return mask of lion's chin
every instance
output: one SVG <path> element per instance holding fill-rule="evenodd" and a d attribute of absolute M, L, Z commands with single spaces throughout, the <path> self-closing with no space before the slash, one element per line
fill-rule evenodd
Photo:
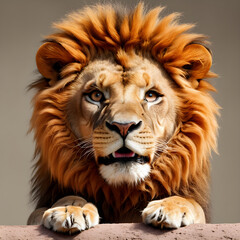
<path fill-rule="evenodd" d="M 100 173 L 109 185 L 119 186 L 124 184 L 135 185 L 139 184 L 142 181 L 149 175 L 151 169 L 149 163 L 140 163 L 133 161 L 130 161 L 126 162 L 115 162 L 111 164 L 107 165 L 101 164 L 99 168 Z"/>

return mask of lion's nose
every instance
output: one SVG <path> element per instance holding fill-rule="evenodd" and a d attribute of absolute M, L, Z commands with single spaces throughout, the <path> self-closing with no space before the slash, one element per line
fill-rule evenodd
<path fill-rule="evenodd" d="M 128 134 L 133 131 L 138 129 L 138 127 L 139 129 L 142 123 L 142 121 L 140 121 L 137 123 L 133 122 L 125 123 L 114 122 L 110 123 L 106 122 L 106 126 L 112 131 L 114 131 L 118 133 L 121 137 L 125 139 Z"/>

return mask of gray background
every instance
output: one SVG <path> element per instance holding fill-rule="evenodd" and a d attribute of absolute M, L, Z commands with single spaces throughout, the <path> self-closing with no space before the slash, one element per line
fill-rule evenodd
<path fill-rule="evenodd" d="M 80 8 L 86 4 L 91 4 L 97 1 L 65 0 L 0 0 L 0 121 L 0 214 L 0 224 L 8 225 L 15 224 L 25 224 L 28 216 L 34 207 L 29 203 L 29 198 L 31 167 L 31 161 L 34 150 L 34 146 L 32 134 L 27 135 L 31 110 L 31 102 L 32 93 L 26 92 L 26 86 L 37 78 L 35 62 L 35 54 L 44 36 L 51 32 L 51 23 L 60 19 L 68 12 Z M 150 8 L 158 5 L 167 6 L 164 15 L 176 11 L 184 14 L 180 22 L 196 23 L 195 32 L 203 33 L 209 36 L 212 43 L 213 58 L 214 62 L 212 70 L 219 74 L 219 78 L 212 80 L 219 93 L 213 95 L 222 108 L 219 120 L 220 129 L 219 134 L 219 155 L 212 154 L 212 222 L 220 223 L 240 222 L 240 161 L 239 157 L 240 139 L 240 120 L 240 81 L 239 77 L 240 67 L 240 0 L 171 0 L 153 1 L 146 1 Z M 123 0 L 122 3 L 129 6 L 134 6 L 138 1 Z"/>

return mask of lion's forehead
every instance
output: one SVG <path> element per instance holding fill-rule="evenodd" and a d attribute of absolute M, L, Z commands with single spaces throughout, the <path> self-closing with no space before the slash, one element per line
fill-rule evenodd
<path fill-rule="evenodd" d="M 122 95 L 122 91 L 126 92 L 126 89 L 131 94 L 137 91 L 138 95 L 142 95 L 145 89 L 149 89 L 153 87 L 158 88 L 164 88 L 167 86 L 169 86 L 167 77 L 161 67 L 156 65 L 153 61 L 142 57 L 136 57 L 130 61 L 131 63 L 128 68 L 116 63 L 113 59 L 103 60 L 95 60 L 88 65 L 84 71 L 84 77 L 83 77 L 85 85 L 94 84 L 102 90 L 111 90 Z"/>

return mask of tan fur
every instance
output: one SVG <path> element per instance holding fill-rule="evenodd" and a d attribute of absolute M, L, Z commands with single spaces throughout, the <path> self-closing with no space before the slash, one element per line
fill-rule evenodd
<path fill-rule="evenodd" d="M 194 200 L 200 204 L 208 218 L 208 207 L 209 157 L 211 149 L 216 149 L 217 122 L 215 117 L 219 108 L 207 91 L 215 89 L 205 79 L 217 76 L 209 71 L 212 63 L 211 53 L 203 46 L 207 43 L 204 36 L 187 32 L 194 26 L 187 24 L 179 24 L 177 20 L 178 14 L 174 13 L 161 19 L 157 18 L 162 8 L 154 9 L 145 15 L 143 11 L 143 4 L 139 4 L 131 14 L 125 13 L 115 9 L 109 5 L 105 6 L 97 5 L 72 14 L 64 21 L 54 25 L 59 31 L 47 37 L 46 42 L 40 47 L 36 58 L 39 71 L 44 78 L 30 86 L 38 90 L 33 100 L 34 108 L 31 124 L 35 134 L 37 160 L 33 177 L 33 183 L 32 192 L 38 207 L 49 207 L 60 198 L 69 194 L 76 194 L 96 204 L 104 221 L 132 221 L 127 216 L 134 209 L 143 210 L 149 201 L 175 195 Z M 107 184 L 99 173 L 96 156 L 105 156 L 106 147 L 101 146 L 98 150 L 97 141 L 97 136 L 107 136 L 104 141 L 111 141 L 115 136 L 104 131 L 103 124 L 107 115 L 91 115 L 95 110 L 91 107 L 81 106 L 81 99 L 76 97 L 83 92 L 82 86 L 93 78 L 90 73 L 95 69 L 99 69 L 100 75 L 94 74 L 98 87 L 102 89 L 110 88 L 114 93 L 116 98 L 108 117 L 115 116 L 121 108 L 120 104 L 114 103 L 119 100 L 118 91 L 128 84 L 141 88 L 141 84 L 146 88 L 152 84 L 151 73 L 151 66 L 159 68 L 165 77 L 163 83 L 169 97 L 169 101 L 173 106 L 167 115 L 168 123 L 174 127 L 158 136 L 168 143 L 164 151 L 157 151 L 154 134 L 159 134 L 159 130 L 153 134 L 151 124 L 156 125 L 154 114 L 162 114 L 159 108 L 155 111 L 145 112 L 145 118 L 140 117 L 141 110 L 134 102 L 139 101 L 137 96 L 132 95 L 134 100 L 127 105 L 126 114 L 135 115 L 144 120 L 145 127 L 142 131 L 149 132 L 154 143 L 145 153 L 150 156 L 151 163 L 151 170 L 150 175 L 138 184 L 114 186 Z M 87 145 L 86 138 L 92 133 L 94 141 Z M 147 119 L 146 115 L 151 116 L 151 121 Z M 94 145 L 94 154 L 90 151 Z M 104 63 L 102 68 L 99 61 Z"/>

